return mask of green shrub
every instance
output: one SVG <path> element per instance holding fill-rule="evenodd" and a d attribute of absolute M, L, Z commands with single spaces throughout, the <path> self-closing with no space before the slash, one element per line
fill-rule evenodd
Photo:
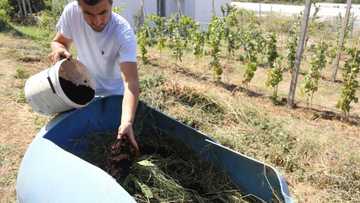
<path fill-rule="evenodd" d="M 10 5 L 8 0 L 0 0 L 0 18 L 3 19 L 3 18 L 5 19 L 9 19 L 9 17 L 13 11 L 15 9 Z"/>
<path fill-rule="evenodd" d="M 48 31 L 53 31 L 55 30 L 55 26 L 57 22 L 58 18 L 59 17 L 51 13 L 51 11 L 45 10 L 46 11 L 42 11 L 39 17 L 39 26 L 45 30 Z"/>
<path fill-rule="evenodd" d="M 9 5 L 7 0 L 0 0 L 0 31 L 4 31 L 8 29 L 9 16 L 7 11 L 11 10 L 10 9 L 10 5 Z"/>

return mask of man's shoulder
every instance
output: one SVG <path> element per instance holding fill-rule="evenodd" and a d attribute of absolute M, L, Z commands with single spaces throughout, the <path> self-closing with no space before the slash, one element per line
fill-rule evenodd
<path fill-rule="evenodd" d="M 134 40 L 134 32 L 129 22 L 123 17 L 118 14 L 114 13 L 112 15 L 112 28 L 111 32 L 117 43 L 118 44 L 123 44 Z"/>
<path fill-rule="evenodd" d="M 114 13 L 112 13 L 112 15 L 114 26 L 117 31 L 132 30 L 130 23 L 123 17 L 121 15 Z"/>

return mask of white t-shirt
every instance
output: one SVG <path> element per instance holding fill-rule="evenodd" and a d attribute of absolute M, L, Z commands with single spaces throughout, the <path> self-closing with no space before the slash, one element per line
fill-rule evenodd
<path fill-rule="evenodd" d="M 86 22 L 77 1 L 75 1 L 68 4 L 65 8 L 56 26 L 57 31 L 69 39 L 72 39 L 77 50 L 78 60 L 86 66 L 96 83 L 96 95 L 108 96 L 109 95 L 122 95 L 124 90 L 123 83 L 120 73 L 120 63 L 125 62 L 136 62 L 136 37 L 129 23 L 122 17 L 116 13 L 112 13 L 111 18 L 102 32 L 95 32 Z"/>

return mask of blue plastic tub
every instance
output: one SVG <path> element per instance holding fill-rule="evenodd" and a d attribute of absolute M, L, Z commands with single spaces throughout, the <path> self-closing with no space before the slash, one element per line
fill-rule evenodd
<path fill-rule="evenodd" d="M 74 145 L 72 141 L 92 133 L 115 132 L 119 126 L 121 111 L 122 96 L 113 96 L 96 100 L 86 107 L 59 115 L 42 128 L 29 147 L 22 161 L 17 180 L 17 197 L 19 202 L 34 203 L 50 202 L 69 203 L 107 202 L 112 203 L 119 202 L 123 203 L 135 201 L 111 176 L 99 168 L 83 160 L 78 156 L 87 148 L 81 145 Z M 147 128 L 155 128 L 160 131 L 166 136 L 170 136 L 186 144 L 203 159 L 209 161 L 226 172 L 241 191 L 265 202 L 271 202 L 279 200 L 281 202 L 292 202 L 286 183 L 280 174 L 273 168 L 261 162 L 224 147 L 209 137 L 175 120 L 164 114 L 149 107 L 141 102 L 138 109 L 136 122 Z"/>

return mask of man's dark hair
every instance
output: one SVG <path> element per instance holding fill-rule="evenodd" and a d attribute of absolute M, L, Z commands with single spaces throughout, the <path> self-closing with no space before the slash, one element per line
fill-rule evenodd
<path fill-rule="evenodd" d="M 85 4 L 92 6 L 93 6 L 99 3 L 101 0 L 82 0 Z M 113 0 L 108 0 L 111 5 L 113 2 Z M 81 0 L 79 0 L 77 0 L 79 1 Z"/>

